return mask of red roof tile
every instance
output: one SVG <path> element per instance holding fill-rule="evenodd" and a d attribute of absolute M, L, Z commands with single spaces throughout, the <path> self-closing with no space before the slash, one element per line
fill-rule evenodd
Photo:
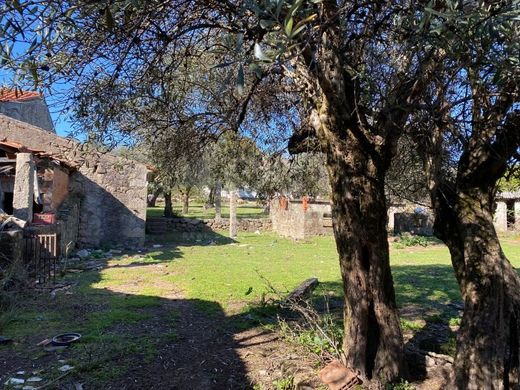
<path fill-rule="evenodd" d="M 22 101 L 31 100 L 35 98 L 42 98 L 42 93 L 35 91 L 24 91 L 16 89 L 0 88 L 0 102 L 17 101 Z"/>

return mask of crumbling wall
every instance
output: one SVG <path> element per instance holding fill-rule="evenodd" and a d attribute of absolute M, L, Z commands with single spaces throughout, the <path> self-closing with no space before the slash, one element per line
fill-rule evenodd
<path fill-rule="evenodd" d="M 507 206 L 506 202 L 502 201 L 497 201 L 496 203 L 496 207 L 494 217 L 494 221 L 495 229 L 500 232 L 504 232 L 507 231 Z"/>
<path fill-rule="evenodd" d="M 144 165 L 106 153 L 95 151 L 71 139 L 61 137 L 41 129 L 5 116 L 0 115 L 0 139 L 5 139 L 23 144 L 31 148 L 50 152 L 65 160 L 75 163 L 79 169 L 70 176 L 69 192 L 80 198 L 80 216 L 78 246 L 93 247 L 105 244 L 116 244 L 130 246 L 139 246 L 144 243 L 145 233 L 147 182 L 147 169 Z"/>
<path fill-rule="evenodd" d="M 43 199 L 43 213 L 55 213 L 62 203 L 67 197 L 69 193 L 68 189 L 69 187 L 69 172 L 62 168 L 48 161 L 40 161 L 37 165 L 39 189 Z"/>
<path fill-rule="evenodd" d="M 330 216 L 331 210 L 330 204 L 326 202 L 308 202 L 306 206 L 302 201 L 290 201 L 282 198 L 280 199 L 275 199 L 271 202 L 270 209 L 273 230 L 282 236 L 297 239 L 304 239 L 318 235 L 325 235 L 332 234 L 332 224 Z"/>
<path fill-rule="evenodd" d="M 409 213 L 404 212 L 400 213 L 394 213 L 394 233 L 396 234 L 409 233 L 413 234 L 429 236 L 433 235 L 433 215 L 426 213 Z"/>

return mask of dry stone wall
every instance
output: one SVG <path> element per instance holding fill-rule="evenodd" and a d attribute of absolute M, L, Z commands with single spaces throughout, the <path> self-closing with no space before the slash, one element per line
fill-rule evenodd
<path fill-rule="evenodd" d="M 78 166 L 77 172 L 72 173 L 69 185 L 69 193 L 80 198 L 80 213 L 78 235 L 78 245 L 84 247 L 93 247 L 105 244 L 111 245 L 140 246 L 144 243 L 145 233 L 147 182 L 148 170 L 144 165 L 106 153 L 95 151 L 71 139 L 63 138 L 37 127 L 0 115 L 0 139 L 18 142 L 30 148 L 47 151 Z"/>
<path fill-rule="evenodd" d="M 202 220 L 189 218 L 167 218 L 167 230 L 175 232 L 197 232 L 212 231 L 225 230 L 229 229 L 229 219 L 222 219 L 218 220 L 214 219 L 206 219 Z M 260 219 L 238 219 L 238 230 L 242 232 L 271 231 L 272 227 L 271 220 L 267 218 Z"/>

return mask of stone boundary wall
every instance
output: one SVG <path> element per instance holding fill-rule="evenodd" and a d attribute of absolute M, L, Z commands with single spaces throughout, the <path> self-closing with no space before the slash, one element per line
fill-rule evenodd
<path fill-rule="evenodd" d="M 224 230 L 229 229 L 229 219 L 222 219 L 218 220 L 212 219 L 204 219 L 204 220 L 188 218 L 167 218 L 167 230 L 175 232 L 198 232 Z M 250 218 L 246 218 L 242 219 L 238 219 L 238 230 L 242 232 L 270 231 L 272 228 L 272 224 L 269 218 L 256 219 Z"/>
<path fill-rule="evenodd" d="M 81 144 L 71 139 L 61 137 L 42 129 L 0 114 L 0 138 L 20 143 L 32 149 L 47 151 L 62 159 L 77 165 L 78 171 L 71 174 L 68 193 L 80 197 L 80 209 L 78 247 L 95 247 L 105 244 L 116 244 L 130 246 L 143 246 L 145 237 L 147 178 L 148 170 L 145 165 L 109 154 L 89 149 L 87 145 Z"/>

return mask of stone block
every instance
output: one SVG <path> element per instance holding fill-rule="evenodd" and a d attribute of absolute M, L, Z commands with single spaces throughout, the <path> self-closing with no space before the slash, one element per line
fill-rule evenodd
<path fill-rule="evenodd" d="M 35 170 L 35 166 L 32 154 L 28 153 L 17 153 L 16 164 L 15 179 L 13 201 L 13 216 L 20 219 L 30 222 L 32 221 L 33 211 Z"/>

